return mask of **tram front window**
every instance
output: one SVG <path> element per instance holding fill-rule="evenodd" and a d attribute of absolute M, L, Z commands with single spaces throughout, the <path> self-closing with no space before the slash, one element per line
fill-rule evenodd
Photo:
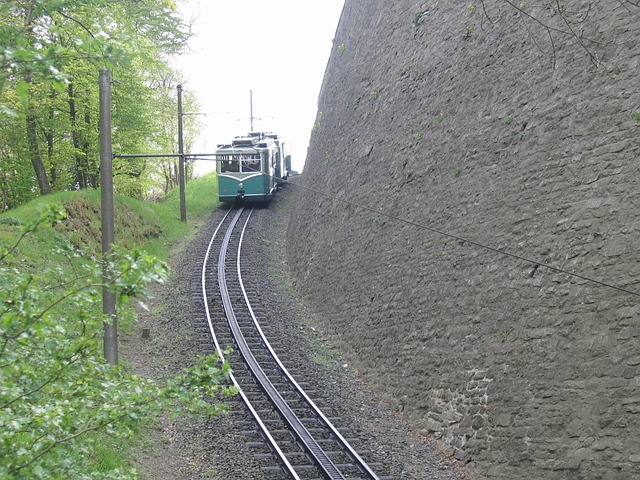
<path fill-rule="evenodd" d="M 236 160 L 226 160 L 226 159 L 221 161 L 221 172 L 239 172 L 239 162 Z"/>
<path fill-rule="evenodd" d="M 260 171 L 260 160 L 258 159 L 249 159 L 251 160 L 247 160 L 243 161 L 243 163 L 242 168 L 243 172 L 256 172 Z"/>

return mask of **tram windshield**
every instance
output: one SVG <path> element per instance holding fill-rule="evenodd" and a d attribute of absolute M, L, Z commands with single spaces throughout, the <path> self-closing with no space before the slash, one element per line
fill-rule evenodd
<path fill-rule="evenodd" d="M 250 155 L 251 158 L 246 158 L 241 161 L 242 169 L 243 172 L 255 172 L 260 171 L 260 154 Z"/>
<path fill-rule="evenodd" d="M 251 154 L 237 154 L 221 155 L 218 157 L 220 161 L 220 171 L 224 173 L 227 172 L 233 173 L 242 172 L 257 172 L 261 171 L 261 158 L 259 153 L 255 153 Z"/>
<path fill-rule="evenodd" d="M 233 160 L 230 155 L 224 155 L 220 162 L 220 172 L 239 172 L 239 164 L 237 160 Z"/>

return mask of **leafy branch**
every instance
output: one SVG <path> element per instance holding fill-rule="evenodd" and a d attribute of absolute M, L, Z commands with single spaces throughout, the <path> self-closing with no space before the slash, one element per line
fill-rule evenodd
<path fill-rule="evenodd" d="M 92 433 L 106 428 L 120 436 L 131 435 L 136 424 L 145 418 L 156 417 L 168 412 L 214 416 L 226 410 L 220 399 L 237 392 L 228 383 L 230 367 L 216 356 L 202 357 L 196 365 L 162 383 L 143 379 L 119 368 L 107 365 L 102 357 L 102 314 L 98 311 L 100 287 L 105 283 L 118 294 L 121 301 L 145 293 L 148 282 L 165 280 L 167 273 L 167 265 L 139 250 L 114 249 L 107 260 L 111 275 L 102 281 L 100 263 L 94 260 L 78 259 L 73 251 L 58 248 L 57 253 L 70 260 L 55 267 L 55 276 L 43 271 L 36 273 L 20 273 L 17 268 L 7 268 L 6 263 L 22 249 L 17 246 L 28 242 L 28 234 L 64 215 L 62 207 L 48 206 L 39 212 L 35 220 L 23 228 L 13 246 L 4 249 L 0 258 L 0 386 L 0 479 L 49 478 L 53 471 L 60 478 L 79 478 L 83 473 L 83 462 L 92 445 Z M 59 289 L 51 288 L 49 280 L 55 277 L 66 278 L 62 265 L 77 276 L 72 282 L 60 282 Z M 79 276 L 71 266 L 79 260 L 84 262 L 83 270 L 95 276 Z M 118 478 L 129 478 L 120 472 Z"/>

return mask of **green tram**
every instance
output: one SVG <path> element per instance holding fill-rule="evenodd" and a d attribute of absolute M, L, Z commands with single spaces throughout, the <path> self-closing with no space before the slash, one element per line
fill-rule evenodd
<path fill-rule="evenodd" d="M 215 153 L 219 200 L 226 203 L 239 201 L 252 202 L 267 202 L 272 199 L 277 189 L 280 188 L 289 175 L 290 167 L 290 156 L 284 154 L 284 145 L 275 134 L 263 132 L 251 132 L 246 136 L 236 137 L 231 144 L 218 145 Z"/>

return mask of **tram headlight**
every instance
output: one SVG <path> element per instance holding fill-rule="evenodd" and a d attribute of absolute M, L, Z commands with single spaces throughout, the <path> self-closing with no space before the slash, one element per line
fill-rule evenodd
<path fill-rule="evenodd" d="M 243 187 L 244 189 L 244 185 L 243 182 L 241 182 L 238 184 L 238 188 L 242 189 Z"/>

